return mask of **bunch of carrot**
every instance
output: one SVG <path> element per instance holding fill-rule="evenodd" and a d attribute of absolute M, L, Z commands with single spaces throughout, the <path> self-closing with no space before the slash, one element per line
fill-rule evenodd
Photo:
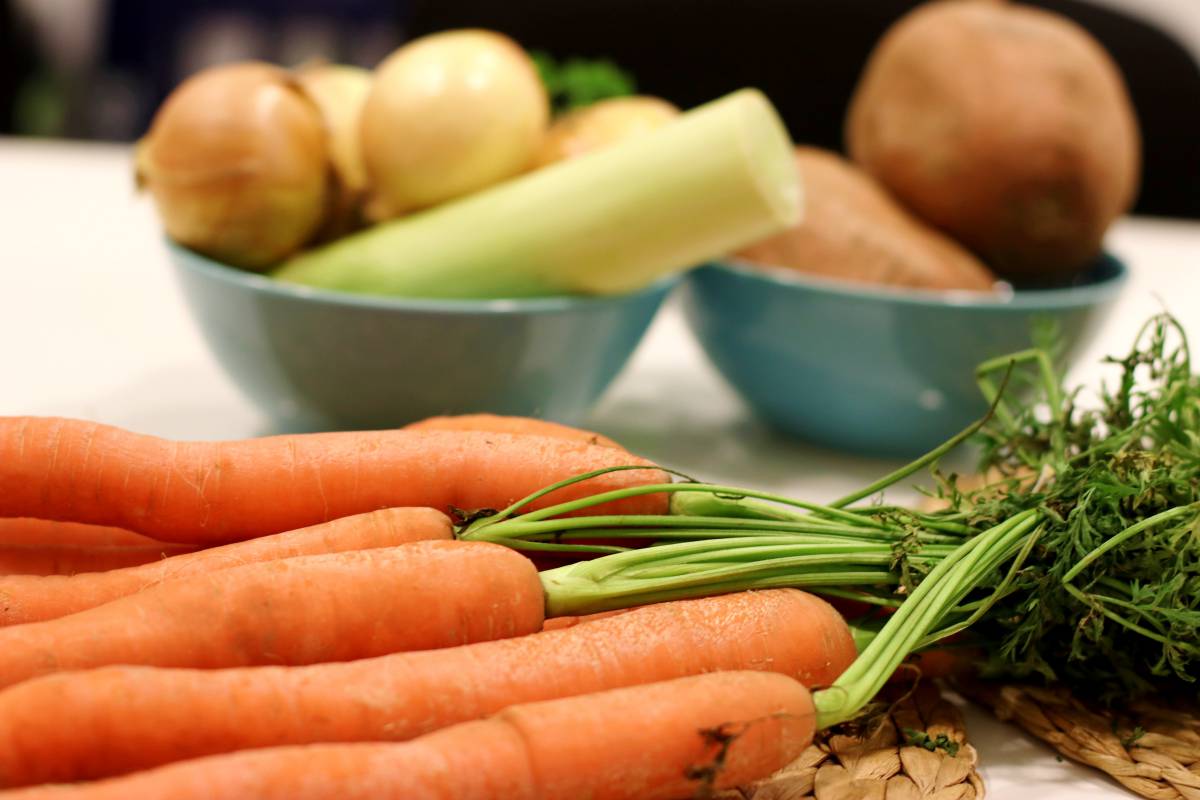
<path fill-rule="evenodd" d="M 0 572 L 0 797 L 475 798 L 673 798 L 753 780 L 787 764 L 807 745 L 817 720 L 807 686 L 829 685 L 855 660 L 854 642 L 843 619 L 827 603 L 793 588 L 656 604 L 547 626 L 544 580 L 526 557 L 500 543 L 456 541 L 449 514 L 501 508 L 570 476 L 617 466 L 635 466 L 540 494 L 530 509 L 663 481 L 664 473 L 596 434 L 533 421 L 480 416 L 435 420 L 400 431 L 318 434 L 221 443 L 173 443 L 98 425 L 60 419 L 0 418 L 0 548 L 47 551 L 40 571 L 33 557 Z M 662 515 L 667 496 L 650 492 L 599 507 L 610 515 Z"/>

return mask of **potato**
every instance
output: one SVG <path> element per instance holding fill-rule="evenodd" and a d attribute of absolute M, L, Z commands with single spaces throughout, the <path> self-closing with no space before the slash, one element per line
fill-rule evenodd
<path fill-rule="evenodd" d="M 886 33 L 870 57 L 850 105 L 845 133 L 849 154 L 915 213 L 977 252 L 999 275 L 1024 283 L 1055 283 L 1070 278 L 1099 253 L 1104 233 L 1114 219 L 1130 207 L 1139 181 L 1140 140 L 1136 118 L 1120 73 L 1108 54 L 1085 30 L 1060 15 L 1020 5 L 976 0 L 950 0 L 922 5 L 902 18 Z"/>
<path fill-rule="evenodd" d="M 792 268 L 803 272 L 851 281 L 930 289 L 961 289 L 989 291 L 995 278 L 975 257 L 949 239 L 925 225 L 903 209 L 871 177 L 835 153 L 809 147 L 797 147 L 796 158 L 805 192 L 806 208 L 802 222 L 787 231 L 739 252 L 738 257 L 752 262 Z"/>
<path fill-rule="evenodd" d="M 679 115 L 679 110 L 672 104 L 660 98 L 648 96 L 623 96 L 606 99 L 564 114 L 553 121 L 535 158 L 535 165 L 541 167 L 603 148 L 624 140 L 646 134 L 670 122 Z"/>

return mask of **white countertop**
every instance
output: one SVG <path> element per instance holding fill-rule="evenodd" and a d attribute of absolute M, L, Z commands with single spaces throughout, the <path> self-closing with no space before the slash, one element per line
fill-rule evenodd
<path fill-rule="evenodd" d="M 221 373 L 189 319 L 169 270 L 153 208 L 134 192 L 127 148 L 0 139 L 0 364 L 0 414 L 73 415 L 173 438 L 241 438 L 270 432 L 269 424 Z M 817 500 L 832 499 L 881 475 L 896 463 L 858 458 L 783 440 L 758 423 L 705 359 L 670 301 L 629 363 L 595 411 L 590 425 L 661 463 L 713 480 L 784 492 Z M 1115 226 L 1108 246 L 1131 266 L 1131 280 L 1099 336 L 1081 357 L 1073 379 L 1095 383 L 1101 355 L 1125 352 L 1145 318 L 1166 307 L 1191 330 L 1200 332 L 1200 224 L 1131 218 Z M 1102 775 L 1057 761 L 1049 749 L 981 712 L 970 711 L 971 739 L 981 751 L 982 770 L 991 798 L 1119 798 L 1130 796 Z"/>

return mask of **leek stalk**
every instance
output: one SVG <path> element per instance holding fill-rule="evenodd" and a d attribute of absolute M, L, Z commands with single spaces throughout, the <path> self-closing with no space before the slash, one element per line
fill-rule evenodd
<path fill-rule="evenodd" d="M 570 293 L 613 294 L 638 290 L 661 278 L 721 256 L 793 225 L 800 217 L 800 187 L 789 136 L 769 101 L 758 91 L 747 88 L 697 108 L 652 133 L 526 174 L 467 197 L 403 218 L 387 222 L 285 261 L 273 274 L 281 280 L 341 291 L 413 297 L 472 298 L 530 297 Z"/>

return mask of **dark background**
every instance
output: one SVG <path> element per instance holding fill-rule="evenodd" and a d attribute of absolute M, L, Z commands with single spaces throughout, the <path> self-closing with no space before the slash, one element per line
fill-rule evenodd
<path fill-rule="evenodd" d="M 254 56 L 291 65 L 317 56 L 370 67 L 404 40 L 425 33 L 454 27 L 486 27 L 506 32 L 527 47 L 560 56 L 608 57 L 634 74 L 640 90 L 688 108 L 748 84 L 762 88 L 778 107 L 796 141 L 840 150 L 844 112 L 868 52 L 885 28 L 917 3 L 910 0 L 529 0 L 412 0 L 400 3 L 371 0 L 259 0 L 252 2 L 110 0 L 97 25 L 93 59 L 83 65 L 54 51 L 12 0 L 0 0 L 0 132 L 126 140 L 140 136 L 161 98 L 186 74 L 214 61 Z M 1136 213 L 1200 218 L 1200 71 L 1195 58 L 1175 37 L 1145 20 L 1080 0 L 1034 0 L 1030 3 L 1065 14 L 1087 28 L 1112 54 L 1126 77 L 1143 132 L 1144 177 Z"/>

